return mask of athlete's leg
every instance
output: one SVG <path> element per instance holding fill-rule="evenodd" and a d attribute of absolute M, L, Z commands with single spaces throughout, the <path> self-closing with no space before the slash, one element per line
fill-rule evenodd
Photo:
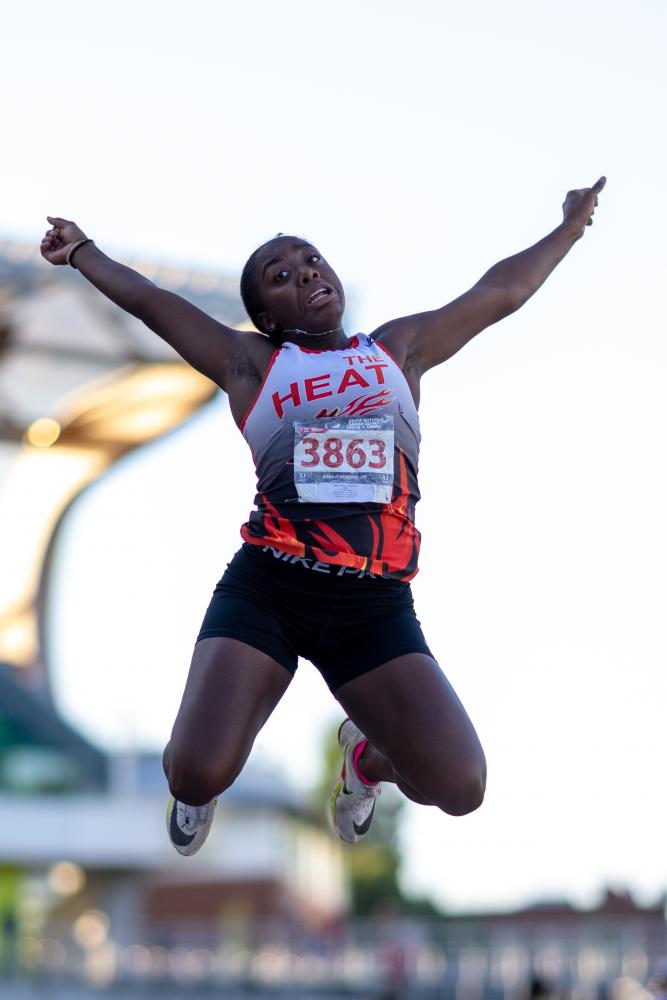
<path fill-rule="evenodd" d="M 240 641 L 225 637 L 208 637 L 200 640 L 196 645 L 183 697 L 170 739 L 163 755 L 163 763 L 172 796 L 181 802 L 196 806 L 204 805 L 231 785 L 245 764 L 256 736 L 270 715 L 290 683 L 292 676 L 288 669 L 266 654 Z"/>
<path fill-rule="evenodd" d="M 456 693 L 435 661 L 424 653 L 411 653 L 392 660 L 340 686 L 334 694 L 349 716 L 368 738 L 369 744 L 359 760 L 359 769 L 371 781 L 393 781 L 409 798 L 421 803 L 435 805 L 451 815 L 462 815 L 476 809 L 483 800 L 486 777 L 486 764 L 482 748 L 474 728 Z"/>

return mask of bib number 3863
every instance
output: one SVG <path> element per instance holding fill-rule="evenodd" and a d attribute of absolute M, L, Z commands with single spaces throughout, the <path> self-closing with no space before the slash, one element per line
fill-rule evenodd
<path fill-rule="evenodd" d="M 324 418 L 294 422 L 294 477 L 299 501 L 312 503 L 361 502 L 391 503 L 394 466 L 394 436 L 393 415 L 368 417 Z"/>

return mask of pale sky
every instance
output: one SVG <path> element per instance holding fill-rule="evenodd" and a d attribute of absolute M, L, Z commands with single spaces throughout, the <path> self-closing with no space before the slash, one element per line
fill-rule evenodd
<path fill-rule="evenodd" d="M 565 191 L 609 176 L 593 226 L 532 301 L 423 381 L 421 469 L 423 557 L 413 591 L 427 638 L 478 727 L 490 761 L 488 799 L 479 813 L 457 820 L 411 805 L 405 825 L 404 886 L 454 908 L 509 905 L 552 895 L 590 903 L 605 883 L 624 884 L 649 901 L 667 888 L 664 742 L 666 585 L 665 344 L 662 308 L 665 207 L 665 6 L 660 2 L 516 3 L 343 0 L 334 6 L 172 0 L 54 5 L 39 1 L 4 13 L 2 61 L 4 205 L 0 236 L 40 241 L 47 213 L 74 218 L 106 251 L 238 273 L 253 247 L 279 230 L 304 234 L 322 249 L 349 289 L 348 333 L 372 329 L 391 317 L 441 305 L 467 288 L 495 261 L 532 243 L 558 224 Z M 58 551 L 52 646 L 58 701 L 70 719 L 105 746 L 156 748 L 168 737 L 197 630 L 212 588 L 235 549 L 254 494 L 251 459 L 221 399 L 187 428 L 127 460 L 74 507 Z M 257 757 L 286 769 L 304 788 L 314 776 L 322 732 L 341 715 L 315 669 L 306 663 L 258 741 Z M 305 737 L 313 749 L 312 761 L 299 759 Z"/>

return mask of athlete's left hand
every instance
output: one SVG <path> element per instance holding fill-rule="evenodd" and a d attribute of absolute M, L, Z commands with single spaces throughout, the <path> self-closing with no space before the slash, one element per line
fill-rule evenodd
<path fill-rule="evenodd" d="M 606 184 L 606 177 L 601 176 L 591 188 L 577 189 L 569 191 L 563 204 L 563 212 L 564 222 L 569 223 L 577 227 L 581 227 L 581 231 L 578 235 L 583 235 L 584 227 L 592 225 L 595 208 L 598 204 L 598 196 Z"/>
<path fill-rule="evenodd" d="M 43 257 L 50 263 L 56 265 L 63 265 L 68 263 L 68 254 L 77 243 L 87 239 L 85 232 L 72 221 L 59 217 L 53 217 L 47 216 L 47 220 L 53 227 L 47 231 L 41 242 L 40 250 Z"/>

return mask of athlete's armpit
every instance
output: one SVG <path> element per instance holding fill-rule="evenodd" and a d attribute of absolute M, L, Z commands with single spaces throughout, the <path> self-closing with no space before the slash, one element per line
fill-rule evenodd
<path fill-rule="evenodd" d="M 388 350 L 405 373 L 409 373 L 418 379 L 427 370 L 447 360 L 456 353 L 478 333 L 513 312 L 521 303 L 518 296 L 514 295 L 511 289 L 486 285 L 479 283 L 461 296 L 445 306 L 438 309 L 402 317 L 384 324 L 372 336 Z"/>

